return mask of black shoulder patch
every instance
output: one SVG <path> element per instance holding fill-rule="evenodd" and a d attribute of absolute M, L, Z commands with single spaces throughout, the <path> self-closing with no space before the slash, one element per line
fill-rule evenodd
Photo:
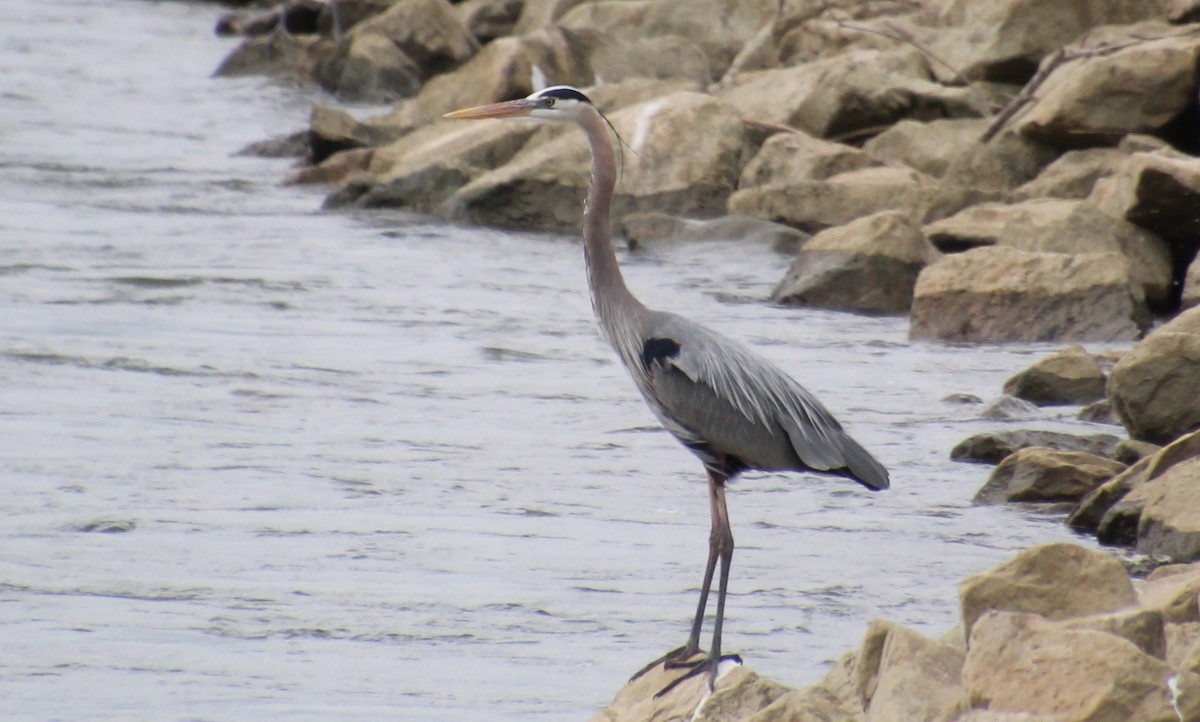
<path fill-rule="evenodd" d="M 680 344 L 669 338 L 650 338 L 643 344 L 642 359 L 643 363 L 648 369 L 655 361 L 664 366 L 666 359 L 677 356 L 681 348 Z"/>

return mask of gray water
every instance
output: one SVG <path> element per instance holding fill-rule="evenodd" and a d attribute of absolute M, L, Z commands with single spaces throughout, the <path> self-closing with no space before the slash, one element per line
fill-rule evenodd
<path fill-rule="evenodd" d="M 359 215 L 322 212 L 318 191 L 281 186 L 288 162 L 235 156 L 245 144 L 303 127 L 317 93 L 257 78 L 220 81 L 208 76 L 232 43 L 212 37 L 214 6 L 171 3 L 18 0 L 8 3 L 0 34 L 0 689 L 5 720 L 463 720 L 586 720 L 639 666 L 686 637 L 706 551 L 708 514 L 701 466 L 656 425 L 594 328 L 574 238 L 489 231 L 389 213 Z M 795 686 L 814 682 L 840 654 L 857 646 L 870 619 L 884 616 L 937 636 L 954 624 L 956 583 L 1031 544 L 1071 538 L 1060 519 L 1028 510 L 970 505 L 989 470 L 947 460 L 955 441 L 1003 423 L 978 421 L 979 408 L 942 402 L 952 392 L 994 397 L 1005 378 L 1048 350 L 1044 346 L 966 347 L 908 343 L 906 321 L 772 307 L 762 302 L 788 262 L 768 249 L 729 242 L 659 248 L 623 258 L 630 285 L 651 305 L 685 312 L 753 345 L 815 391 L 893 472 L 893 490 L 873 495 L 848 482 L 796 475 L 746 475 L 729 495 L 737 540 L 724 645 L 764 675 Z M 1045 412 L 1035 426 L 1096 432 L 1064 410 Z"/>

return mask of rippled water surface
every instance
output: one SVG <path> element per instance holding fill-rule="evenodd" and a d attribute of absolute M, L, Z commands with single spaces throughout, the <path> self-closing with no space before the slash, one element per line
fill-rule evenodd
<path fill-rule="evenodd" d="M 631 672 L 685 637 L 707 547 L 708 512 L 700 465 L 654 424 L 592 322 L 575 239 L 464 228 L 387 213 L 361 216 L 321 212 L 318 192 L 279 185 L 288 163 L 235 156 L 245 144 L 303 127 L 317 94 L 259 79 L 217 80 L 208 75 L 232 44 L 212 37 L 214 6 L 167 3 L 15 0 L 0 28 L 0 450 L 0 696 L 9 720 L 248 719 L 585 720 L 612 696 Z M 624 258 L 630 284 L 650 305 L 683 311 L 753 345 L 815 391 L 893 472 L 893 490 L 873 495 L 848 482 L 793 475 L 746 475 L 729 498 L 737 539 L 725 642 L 759 672 L 789 684 L 811 683 L 881 615 L 938 635 L 954 623 L 956 582 L 1027 545 L 1070 537 L 1059 520 L 1016 509 L 970 506 L 988 469 L 950 463 L 947 451 L 961 437 L 997 425 L 941 399 L 958 391 L 992 398 L 1006 377 L 1046 350 L 909 344 L 904 321 L 770 307 L 762 302 L 788 262 L 770 249 L 728 243 L 662 247 Z M 1038 420 L 1049 428 L 1084 429 L 1065 410 Z"/>

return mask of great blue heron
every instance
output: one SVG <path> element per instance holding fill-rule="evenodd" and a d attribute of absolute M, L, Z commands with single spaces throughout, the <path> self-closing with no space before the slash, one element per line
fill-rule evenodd
<path fill-rule="evenodd" d="M 583 131 L 591 150 L 591 177 L 583 217 L 583 239 L 591 302 L 604 336 L 613 347 L 654 414 L 675 437 L 703 462 L 707 472 L 711 514 L 709 552 L 696 614 L 686 644 L 652 663 L 691 670 L 666 688 L 707 669 L 710 690 L 714 687 L 720 661 L 723 618 L 729 572 L 734 545 L 725 500 L 725 483 L 746 470 L 821 472 L 846 477 L 876 491 L 889 487 L 888 471 L 850 436 L 815 397 L 779 369 L 739 344 L 678 315 L 648 309 L 627 289 L 610 238 L 610 212 L 616 179 L 616 158 L 608 121 L 584 94 L 572 87 L 554 86 L 524 98 L 447 113 L 447 119 L 526 118 L 577 123 Z M 700 652 L 699 641 L 712 580 L 718 559 L 721 566 L 711 652 L 699 662 L 688 662 Z"/>

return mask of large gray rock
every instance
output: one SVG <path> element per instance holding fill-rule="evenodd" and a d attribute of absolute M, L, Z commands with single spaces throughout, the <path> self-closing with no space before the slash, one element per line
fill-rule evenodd
<path fill-rule="evenodd" d="M 915 286 L 910 335 L 913 339 L 984 342 L 1039 341 L 1129 341 L 1137 338 L 1148 316 L 1142 288 L 1134 282 L 1131 265 L 1123 255 L 1112 253 L 1085 254 L 1029 253 L 1005 247 L 984 247 L 946 256 L 924 268 Z"/>
<path fill-rule="evenodd" d="M 1112 556 L 1074 544 L 1054 543 L 1027 549 L 998 567 L 969 577 L 958 586 L 962 619 L 968 639 L 973 639 L 973 627 L 986 613 L 997 611 L 1035 613 L 1053 621 L 1114 612 L 1136 603 L 1136 592 L 1122 563 Z"/>
<path fill-rule="evenodd" d="M 1132 27 L 1126 37 L 1105 39 L 1128 44 L 1123 48 L 1066 62 L 1052 72 L 1037 92 L 1037 101 L 1016 121 L 1016 130 L 1032 137 L 1064 148 L 1111 143 L 1130 133 L 1153 133 L 1161 130 L 1185 111 L 1194 100 L 1200 51 L 1200 38 L 1192 34 L 1182 34 L 1150 40 L 1144 38 L 1177 33 L 1163 23 Z"/>
<path fill-rule="evenodd" d="M 728 212 L 752 216 L 787 224 L 808 232 L 816 232 L 829 227 L 844 225 L 857 219 L 883 211 L 901 210 L 916 214 L 918 210 L 936 191 L 936 181 L 911 169 L 888 167 L 870 167 L 838 174 L 824 181 L 802 181 L 740 189 L 729 198 Z"/>
<path fill-rule="evenodd" d="M 1111 458 L 1113 452 L 1120 440 L 1117 436 L 1109 434 L 1095 434 L 1084 436 L 1044 430 L 1014 430 L 1013 431 L 987 432 L 974 435 L 956 445 L 950 452 L 950 458 L 954 460 L 996 464 L 1021 449 L 1033 447 L 1046 447 L 1063 451 L 1079 451 Z"/>
<path fill-rule="evenodd" d="M 746 129 L 736 110 L 715 97 L 684 91 L 612 113 L 610 120 L 621 136 L 628 138 L 637 157 L 627 155 L 622 182 L 617 187 L 613 207 L 614 216 L 653 210 L 680 215 L 711 217 L 723 211 L 749 149 Z M 520 153 L 507 164 L 477 178 L 459 190 L 449 202 L 449 213 L 486 225 L 565 230 L 578 227 L 583 198 L 589 181 L 589 153 L 581 133 L 571 132 Z M 687 153 L 677 153 L 679 137 L 695 138 Z"/>
<path fill-rule="evenodd" d="M 772 300 L 785 304 L 870 313 L 907 313 L 912 303 L 912 290 L 921 269 L 940 255 L 926 239 L 904 211 L 885 211 L 816 234 L 799 249 L 787 273 L 772 294 Z"/>
<path fill-rule="evenodd" d="M 1048 622 L 1036 615 L 992 611 L 975 625 L 963 670 L 963 680 L 970 707 L 988 710 L 1052 715 L 1054 719 L 1075 722 L 1107 720 L 1141 720 L 1157 722 L 1200 718 L 1200 697 L 1188 696 L 1177 716 L 1167 681 L 1175 672 L 1166 662 L 1144 652 L 1128 640 L 1102 631 L 1068 628 Z"/>
<path fill-rule="evenodd" d="M 1049 5 L 1038 0 L 996 0 L 982 4 L 971 0 L 951 0 L 944 5 L 938 24 L 942 29 L 933 45 L 933 50 L 950 65 L 972 80 L 990 80 L 1023 83 L 1030 78 L 1043 58 L 1095 26 L 1107 23 L 1117 24 L 1158 17 L 1163 13 L 1158 3 L 1141 0 L 1062 0 Z"/>
<path fill-rule="evenodd" d="M 1105 398 L 1106 377 L 1097 359 L 1089 354 L 1082 346 L 1074 345 L 1039 361 L 1030 367 L 1007 380 L 1004 386 L 1004 393 L 1035 403 L 1040 406 L 1059 405 L 1081 405 Z"/>
<path fill-rule="evenodd" d="M 1061 451 L 1045 447 L 1032 447 L 1020 450 L 1001 461 L 985 484 L 975 496 L 976 503 L 991 504 L 1010 502 L 1054 502 L 1077 501 L 1125 469 L 1125 465 L 1100 456 L 1079 452 Z"/>
<path fill-rule="evenodd" d="M 1133 276 L 1141 286 L 1147 303 L 1157 307 L 1166 306 L 1172 291 L 1172 262 L 1170 249 L 1161 239 L 1132 223 L 1106 214 L 1087 201 L 1060 199 L 1037 199 L 1018 203 L 984 203 L 970 207 L 950 217 L 928 224 L 923 230 L 938 249 L 949 251 L 987 245 L 1001 245 L 1031 252 L 1080 254 L 1089 253 L 1121 253 L 1129 259 Z"/>
<path fill-rule="evenodd" d="M 1156 330 L 1124 356 L 1113 368 L 1108 381 L 1108 395 L 1121 419 L 1132 437 L 1156 443 L 1164 443 L 1200 426 L 1200 339 L 1200 308 L 1192 308 Z"/>

